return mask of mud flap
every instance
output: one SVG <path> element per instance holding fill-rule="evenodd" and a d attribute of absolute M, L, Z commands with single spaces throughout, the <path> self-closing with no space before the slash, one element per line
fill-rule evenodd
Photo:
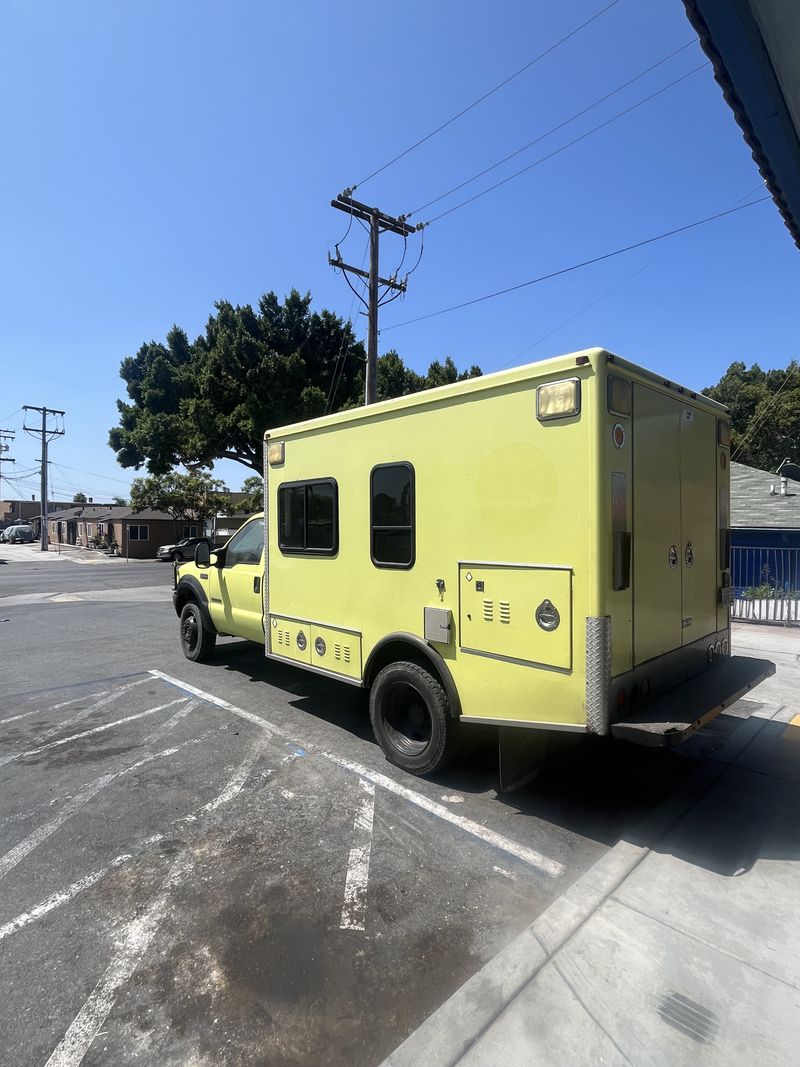
<path fill-rule="evenodd" d="M 500 793 L 508 793 L 520 788 L 534 779 L 543 765 L 548 745 L 548 735 L 546 731 L 500 726 L 498 730 Z"/>

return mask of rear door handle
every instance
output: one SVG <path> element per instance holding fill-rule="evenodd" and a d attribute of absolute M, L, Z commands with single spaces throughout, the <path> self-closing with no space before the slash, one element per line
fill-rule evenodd
<path fill-rule="evenodd" d="M 261 585 L 261 576 L 256 576 L 253 580 L 253 589 L 254 593 L 260 593 Z"/>

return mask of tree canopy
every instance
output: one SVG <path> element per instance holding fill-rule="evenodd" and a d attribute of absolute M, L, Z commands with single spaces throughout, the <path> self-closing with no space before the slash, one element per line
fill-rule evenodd
<path fill-rule="evenodd" d="M 126 384 L 128 400 L 118 400 L 119 424 L 110 430 L 109 441 L 120 465 L 163 475 L 177 465 L 205 467 L 220 459 L 232 459 L 257 472 L 262 472 L 262 438 L 265 430 L 360 404 L 364 393 L 365 353 L 350 324 L 328 310 L 311 311 L 311 296 L 294 290 L 281 303 L 274 292 L 263 294 L 256 308 L 218 301 L 203 333 L 192 342 L 181 328 L 174 325 L 163 342 L 153 340 L 142 345 L 135 356 L 123 359 L 119 373 Z M 380 400 L 481 374 L 475 365 L 461 375 L 451 359 L 433 362 L 424 377 L 407 368 L 394 350 L 379 359 L 377 383 Z"/>
<path fill-rule="evenodd" d="M 731 442 L 731 457 L 739 462 L 773 472 L 786 457 L 795 462 L 800 460 L 800 365 L 793 359 L 786 370 L 763 370 L 755 363 L 748 369 L 742 361 L 733 362 L 717 384 L 704 390 L 706 395 L 726 405 L 730 409 L 732 427 Z"/>
<path fill-rule="evenodd" d="M 226 510 L 229 505 L 226 486 L 221 480 L 212 478 L 207 472 L 196 472 L 184 475 L 174 471 L 166 474 L 134 479 L 131 486 L 130 505 L 134 513 L 147 509 L 166 512 L 176 521 L 190 519 L 202 522 Z"/>
<path fill-rule="evenodd" d="M 87 496 L 81 491 L 79 491 L 74 494 L 73 499 L 73 503 L 82 504 L 87 504 Z"/>
<path fill-rule="evenodd" d="M 248 494 L 248 499 L 242 504 L 242 510 L 257 512 L 263 510 L 263 491 L 264 483 L 262 477 L 255 474 L 244 479 L 241 489 L 241 492 Z"/>

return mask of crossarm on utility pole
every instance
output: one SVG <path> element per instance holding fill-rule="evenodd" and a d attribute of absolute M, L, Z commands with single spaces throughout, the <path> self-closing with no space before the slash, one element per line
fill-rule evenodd
<path fill-rule="evenodd" d="M 337 258 L 328 257 L 329 264 L 336 268 L 366 280 L 368 284 L 368 300 L 363 302 L 367 304 L 368 327 L 365 404 L 373 404 L 377 398 L 377 365 L 379 288 L 383 286 L 400 294 L 406 291 L 406 279 L 401 282 L 395 278 L 385 279 L 379 276 L 379 249 L 380 237 L 383 232 L 391 232 L 406 239 L 419 228 L 406 223 L 403 217 L 394 218 L 374 208 L 355 200 L 343 193 L 330 202 L 333 207 L 369 224 L 370 244 L 370 266 L 369 273 L 345 263 L 342 259 L 337 244 Z"/>

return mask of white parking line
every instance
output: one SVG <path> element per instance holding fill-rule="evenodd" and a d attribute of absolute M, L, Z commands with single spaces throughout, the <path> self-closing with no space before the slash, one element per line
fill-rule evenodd
<path fill-rule="evenodd" d="M 340 928 L 363 931 L 365 927 L 367 904 L 367 894 L 375 801 L 375 785 L 360 777 L 359 782 L 360 795 L 354 822 L 354 836 L 356 843 L 350 850 Z"/>
<path fill-rule="evenodd" d="M 316 751 L 317 754 L 400 797 L 482 841 L 509 854 L 551 877 L 560 877 L 566 871 L 563 864 L 535 850 L 522 845 L 465 817 L 459 815 L 440 804 L 380 773 L 326 751 Z M 150 674 L 247 720 L 270 734 L 286 738 L 287 733 L 268 721 L 233 704 L 157 670 L 149 670 Z M 310 745 L 303 741 L 303 748 L 312 749 Z"/>
<path fill-rule="evenodd" d="M 100 791 L 113 781 L 157 759 L 171 756 L 178 751 L 178 747 L 173 747 L 153 754 L 149 754 L 125 768 L 108 773 L 96 779 L 68 801 L 53 819 L 37 828 L 8 852 L 0 858 L 0 879 L 4 876 L 69 819 Z"/>
<path fill-rule="evenodd" d="M 45 1067 L 79 1067 L 115 1002 L 120 988 L 135 972 L 159 928 L 169 904 L 172 890 L 191 868 L 191 857 L 185 854 L 170 870 L 159 894 L 142 913 L 128 924 L 119 950 L 48 1060 Z"/>
<path fill-rule="evenodd" d="M 564 865 L 510 839 L 448 809 L 417 792 L 407 788 L 389 777 L 326 751 L 325 756 L 334 763 L 355 773 L 394 794 L 485 842 L 521 860 L 551 877 L 560 877 L 564 872 Z"/>
<path fill-rule="evenodd" d="M 44 1067 L 77 1067 L 81 1063 L 115 1003 L 120 989 L 134 974 L 165 917 L 173 890 L 188 873 L 193 863 L 193 856 L 187 852 L 178 859 L 164 880 L 161 892 L 139 917 L 132 920 L 126 928 L 119 952 L 111 962 L 46 1063 Z M 256 744 L 219 795 L 203 809 L 212 812 L 238 795 L 264 746 Z"/>
<path fill-rule="evenodd" d="M 188 702 L 185 706 L 180 708 L 167 720 L 155 728 L 151 733 L 147 735 L 144 741 L 145 745 L 152 744 L 158 741 L 175 727 L 178 723 L 195 709 L 199 705 L 199 700 L 195 699 Z"/>
<path fill-rule="evenodd" d="M 53 705 L 48 708 L 37 708 L 31 711 L 13 716 L 0 720 L 1 725 L 35 715 L 42 715 L 74 704 L 86 699 L 93 699 L 102 695 L 103 691 L 101 691 L 78 697 Z"/>
<path fill-rule="evenodd" d="M 264 751 L 264 742 L 260 740 L 253 745 L 249 754 L 242 762 L 237 771 L 220 794 L 201 808 L 196 816 L 189 817 L 192 819 L 212 812 L 238 795 Z"/>
<path fill-rule="evenodd" d="M 70 901 L 95 884 L 111 871 L 131 860 L 145 848 L 164 839 L 167 835 L 166 831 L 149 836 L 133 846 L 131 851 L 120 854 L 108 864 L 75 881 L 65 889 L 57 891 L 28 910 L 21 913 L 0 927 L 0 941 L 21 929 L 31 924 L 61 905 Z M 196 822 L 231 800 L 240 792 L 262 752 L 264 747 L 263 742 L 258 741 L 219 795 L 193 812 L 172 821 L 169 825 L 169 829 L 188 823 Z M 199 744 L 216 731 L 209 730 L 198 736 L 186 740 L 176 747 L 157 753 L 156 757 L 168 756 L 187 746 Z M 136 769 L 142 764 L 138 763 L 127 770 Z M 89 785 L 96 785 L 99 779 Z"/>
<path fill-rule="evenodd" d="M 81 893 L 95 884 L 112 870 L 121 866 L 133 858 L 132 853 L 123 853 L 106 865 L 79 879 L 66 888 L 51 895 L 28 911 L 21 913 L 0 927 L 0 941 L 21 929 L 33 923 L 56 908 L 73 899 Z M 151 838 L 153 842 L 163 838 L 163 833 Z"/>
<path fill-rule="evenodd" d="M 143 677 L 120 687 L 89 706 L 81 710 L 71 718 L 66 719 L 43 733 L 35 740 L 42 742 L 53 736 L 65 727 L 83 720 L 94 712 L 115 702 L 131 689 L 148 681 L 149 677 Z M 89 696 L 57 704 L 47 709 L 43 709 L 42 714 L 51 712 L 76 702 L 81 699 L 90 699 L 98 694 L 90 694 Z M 0 757 L 0 767 L 1 767 L 19 757 L 19 753 Z"/>
<path fill-rule="evenodd" d="M 6 759 L 5 762 L 35 755 L 89 736 L 112 729 L 120 725 L 152 715 L 180 703 L 184 703 L 188 699 L 184 697 L 172 701 L 101 725 L 57 740 L 17 754 Z"/>
<path fill-rule="evenodd" d="M 158 678 L 188 693 L 201 698 L 205 701 L 230 712 L 256 725 L 270 734 L 280 737 L 287 737 L 286 733 L 278 726 L 269 722 L 254 714 L 241 709 L 225 700 L 182 681 L 174 677 L 152 668 L 148 673 L 154 677 Z"/>

